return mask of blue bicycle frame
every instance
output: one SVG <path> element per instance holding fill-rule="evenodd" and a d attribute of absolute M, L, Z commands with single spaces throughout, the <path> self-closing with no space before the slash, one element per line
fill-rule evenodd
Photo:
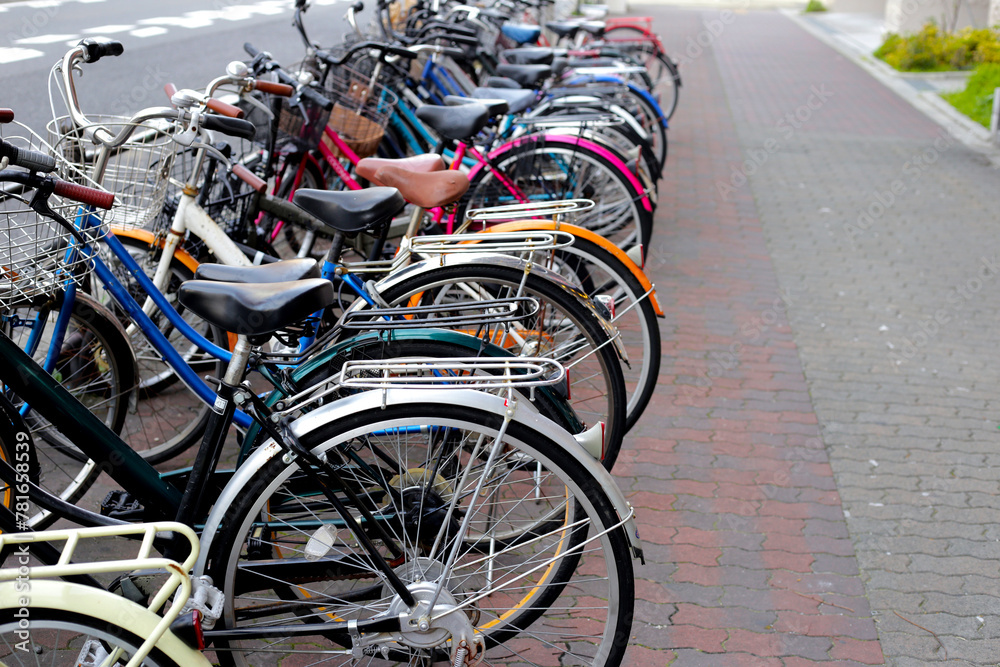
<path fill-rule="evenodd" d="M 93 265 L 95 274 L 105 288 L 132 319 L 174 372 L 201 400 L 210 405 L 214 403 L 217 395 L 188 364 L 109 268 L 90 245 L 82 246 L 75 243 L 67 252 L 81 252 Z M 177 331 L 204 352 L 224 362 L 229 362 L 233 356 L 229 351 L 209 341 L 184 320 L 115 236 L 106 230 L 97 240 L 104 242 L 124 267 L 135 279 Z M 49 374 L 53 371 L 69 324 L 76 298 L 76 288 L 72 281 L 66 281 L 63 292 L 63 299 L 50 346 L 43 366 Z M 78 229 L 85 231 L 101 225 L 100 219 L 89 210 L 81 209 L 75 221 Z M 29 354 L 37 347 L 41 333 L 41 322 L 35 322 L 28 341 Z M 240 427 L 247 428 L 254 422 L 246 413 L 237 412 L 233 421 Z M 28 406 L 22 406 L 22 414 L 28 410 Z"/>

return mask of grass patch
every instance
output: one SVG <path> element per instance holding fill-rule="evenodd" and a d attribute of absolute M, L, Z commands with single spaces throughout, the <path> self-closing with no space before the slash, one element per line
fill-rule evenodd
<path fill-rule="evenodd" d="M 992 110 L 994 89 L 1000 87 L 1000 64 L 994 63 L 987 63 L 979 66 L 970 77 L 964 90 L 959 92 L 941 95 L 943 98 L 964 114 L 987 128 L 990 126 L 990 117 Z"/>
<path fill-rule="evenodd" d="M 809 1 L 804 11 L 807 13 L 818 12 L 825 12 L 828 10 L 823 3 L 819 0 L 809 0 Z"/>
<path fill-rule="evenodd" d="M 918 33 L 904 36 L 890 32 L 882 45 L 873 54 L 899 71 L 927 72 L 971 69 L 982 63 L 1000 63 L 1000 34 L 997 30 L 988 28 L 977 29 L 967 28 L 955 33 L 943 32 L 934 22 L 928 22 Z"/>

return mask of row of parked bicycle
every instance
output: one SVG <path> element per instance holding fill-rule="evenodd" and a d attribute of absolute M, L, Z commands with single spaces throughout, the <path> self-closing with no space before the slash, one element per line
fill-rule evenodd
<path fill-rule="evenodd" d="M 0 560 L 0 664 L 140 665 L 409 664 L 619 665 L 629 644 L 634 599 L 633 559 L 643 556 L 633 512 L 610 473 L 626 434 L 638 422 L 654 391 L 660 364 L 659 304 L 643 265 L 681 77 L 646 20 L 548 20 L 551 0 L 499 0 L 487 8 L 420 0 L 403 7 L 381 0 L 367 29 L 358 27 L 359 2 L 347 12 L 352 33 L 335 49 L 313 44 L 304 26 L 308 1 L 296 0 L 295 24 L 306 47 L 302 62 L 285 67 L 252 46 L 202 89 L 167 86 L 165 103 L 122 118 L 86 112 L 77 100 L 77 76 L 106 57 L 126 57 L 121 42 L 86 38 L 51 68 L 49 91 L 55 118 L 38 134 L 0 109 Z M 103 559 L 89 541 L 118 538 Z M 101 475 L 119 490 L 94 496 Z"/>

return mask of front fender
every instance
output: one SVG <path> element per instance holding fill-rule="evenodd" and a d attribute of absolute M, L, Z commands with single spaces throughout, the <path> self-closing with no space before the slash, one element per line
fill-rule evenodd
<path fill-rule="evenodd" d="M 418 404 L 427 408 L 430 415 L 434 413 L 433 405 L 461 405 L 503 416 L 508 408 L 503 398 L 483 392 L 467 389 L 456 389 L 447 391 L 406 389 L 394 389 L 367 391 L 338 400 L 309 413 L 292 423 L 293 432 L 300 437 L 326 424 L 359 412 L 380 409 L 383 405 Z M 636 557 L 641 557 L 642 549 L 631 505 L 627 502 L 610 473 L 564 430 L 554 423 L 532 411 L 517 409 L 515 419 L 538 431 L 574 454 L 575 458 L 595 477 L 610 499 L 618 514 Z M 193 575 L 202 575 L 218 528 L 237 497 L 258 471 L 274 458 L 282 455 L 282 449 L 273 441 L 269 441 L 256 450 L 237 470 L 218 498 L 206 522 L 201 538 L 201 550 Z"/>
<path fill-rule="evenodd" d="M 31 610 L 44 608 L 58 610 L 77 611 L 113 625 L 118 625 L 137 634 L 141 641 L 152 634 L 162 617 L 127 599 L 104 590 L 57 580 L 46 580 L 32 579 L 29 592 L 18 592 L 14 581 L 0 583 L 0 600 L 4 601 L 3 608 L 19 610 L 22 605 L 16 604 L 23 596 L 29 600 L 27 605 L 29 628 Z M 210 667 L 210 663 L 203 654 L 187 645 L 168 629 L 156 644 L 156 648 L 178 665 L 197 667 Z"/>

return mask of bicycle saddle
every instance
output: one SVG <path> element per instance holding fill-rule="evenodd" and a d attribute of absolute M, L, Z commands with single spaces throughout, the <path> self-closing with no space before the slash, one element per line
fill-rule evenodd
<path fill-rule="evenodd" d="M 272 283 L 240 283 L 193 280 L 182 283 L 178 290 L 178 298 L 181 304 L 210 323 L 230 332 L 242 335 L 257 336 L 271 333 L 303 319 L 312 313 L 329 305 L 334 299 L 334 284 L 327 279 L 309 279 L 299 281 Z"/>
<path fill-rule="evenodd" d="M 293 197 L 294 203 L 323 222 L 332 229 L 347 234 L 352 234 L 387 223 L 405 207 L 406 203 L 400 194 L 392 188 L 376 187 L 361 190 L 333 191 L 302 189 L 296 191 Z"/>
<path fill-rule="evenodd" d="M 426 123 L 438 134 L 444 138 L 461 141 L 467 141 L 473 138 L 488 124 L 489 117 L 489 111 L 486 106 L 479 104 L 471 104 L 466 106 L 456 107 L 449 107 L 429 105 L 421 106 L 416 110 L 416 114 L 420 120 Z"/>
<path fill-rule="evenodd" d="M 602 37 L 605 31 L 606 25 L 604 22 L 596 21 L 586 21 L 579 24 L 580 29 L 598 38 Z"/>
<path fill-rule="evenodd" d="M 551 65 L 552 71 L 555 76 L 560 76 L 567 70 L 569 66 L 569 60 L 565 57 L 555 57 Z"/>
<path fill-rule="evenodd" d="M 549 21 L 544 26 L 560 38 L 574 36 L 580 28 L 580 24 L 578 22 L 566 21 Z"/>
<path fill-rule="evenodd" d="M 468 189 L 470 184 L 468 178 L 462 171 L 450 170 L 428 173 L 414 172 L 402 167 L 387 165 L 379 168 L 370 180 L 381 185 L 397 188 L 403 197 L 410 202 L 422 208 L 427 209 L 448 205 L 458 200 Z"/>
<path fill-rule="evenodd" d="M 534 91 L 525 89 L 515 89 L 484 87 L 473 89 L 472 98 L 477 99 L 495 99 L 507 101 L 509 113 L 518 114 L 529 108 L 536 101 L 536 95 Z"/>
<path fill-rule="evenodd" d="M 371 157 L 363 158 L 356 167 L 356 173 L 367 180 L 372 180 L 368 174 L 374 174 L 378 168 L 389 165 L 404 168 L 409 171 L 413 172 L 426 173 L 445 170 L 446 164 L 440 155 L 433 153 L 393 159 Z"/>
<path fill-rule="evenodd" d="M 537 26 L 522 24 L 514 24 L 506 23 L 501 28 L 501 32 L 510 39 L 519 44 L 528 44 L 537 42 L 541 32 L 541 28 Z"/>
<path fill-rule="evenodd" d="M 525 88 L 534 88 L 539 86 L 541 82 L 548 78 L 552 75 L 552 68 L 546 65 L 524 65 L 500 64 L 496 70 L 497 75 L 510 78 Z"/>
<path fill-rule="evenodd" d="M 508 113 L 509 106 L 505 100 L 501 98 L 471 98 L 451 95 L 447 95 L 444 99 L 445 105 L 454 107 L 480 104 L 486 106 L 490 117 L 494 117 Z"/>
<path fill-rule="evenodd" d="M 257 266 L 233 266 L 211 263 L 200 264 L 194 275 L 194 280 L 200 280 L 235 283 L 275 283 L 301 280 L 320 277 L 318 266 L 314 259 L 304 258 L 278 261 Z"/>
<path fill-rule="evenodd" d="M 514 64 L 533 64 L 550 65 L 555 57 L 555 53 L 553 49 L 544 47 L 528 47 L 524 48 L 503 50 L 502 54 L 503 58 L 509 63 Z"/>

